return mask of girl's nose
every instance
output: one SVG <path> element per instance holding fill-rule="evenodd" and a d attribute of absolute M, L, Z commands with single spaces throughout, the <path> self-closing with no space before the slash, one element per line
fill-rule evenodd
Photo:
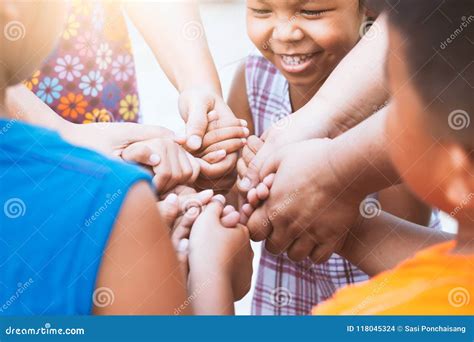
<path fill-rule="evenodd" d="M 297 41 L 303 39 L 304 35 L 303 31 L 294 23 L 292 19 L 284 20 L 279 22 L 275 27 L 273 31 L 272 38 L 284 42 L 292 42 Z"/>

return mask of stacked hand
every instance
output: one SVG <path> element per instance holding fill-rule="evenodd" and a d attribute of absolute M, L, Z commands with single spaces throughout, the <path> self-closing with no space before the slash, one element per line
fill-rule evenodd
<path fill-rule="evenodd" d="M 359 212 L 358 208 L 365 195 L 349 191 L 344 185 L 346 180 L 339 179 L 331 163 L 332 153 L 338 148 L 334 140 L 326 139 L 315 139 L 286 145 L 268 156 L 254 172 L 259 182 L 256 187 L 244 188 L 243 194 L 247 190 L 246 196 L 248 203 L 242 207 L 241 214 L 249 229 L 252 239 L 257 241 L 266 240 L 265 246 L 271 253 L 278 254 L 286 252 L 293 261 L 300 261 L 309 256 L 316 263 L 325 262 L 344 242 L 350 228 L 357 219 Z M 238 163 L 239 177 L 243 177 L 253 163 L 254 156 L 264 144 L 250 136 L 248 145 L 244 148 L 241 159 Z"/>

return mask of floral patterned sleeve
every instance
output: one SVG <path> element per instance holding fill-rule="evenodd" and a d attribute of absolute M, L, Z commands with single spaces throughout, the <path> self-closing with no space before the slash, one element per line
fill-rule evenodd
<path fill-rule="evenodd" d="M 75 123 L 110 122 L 139 122 L 139 102 L 134 61 L 130 42 L 124 17 L 119 4 L 109 1 L 89 1 L 79 0 L 73 2 L 67 21 L 66 26 L 56 49 L 47 59 L 41 69 L 37 71 L 25 82 L 26 86 L 63 118 Z"/>

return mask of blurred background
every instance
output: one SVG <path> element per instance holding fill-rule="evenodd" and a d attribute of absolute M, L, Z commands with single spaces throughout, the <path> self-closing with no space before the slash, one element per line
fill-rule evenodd
<path fill-rule="evenodd" d="M 226 98 L 236 68 L 250 52 L 256 51 L 246 34 L 245 16 L 246 8 L 244 0 L 226 1 L 201 1 L 200 9 L 204 27 L 212 54 L 220 76 L 225 98 Z M 132 40 L 136 65 L 141 107 L 144 119 L 142 123 L 162 125 L 179 133 L 184 131 L 184 125 L 179 114 L 177 106 L 178 94 L 161 70 L 151 51 L 131 23 L 128 22 Z M 236 305 L 236 313 L 240 315 L 249 315 L 252 291 Z M 451 232 L 456 232 L 456 222 L 447 215 L 443 214 L 442 220 L 444 229 Z M 255 255 L 254 262 L 254 272 L 253 283 L 257 274 L 260 252 L 260 244 L 253 243 Z"/>

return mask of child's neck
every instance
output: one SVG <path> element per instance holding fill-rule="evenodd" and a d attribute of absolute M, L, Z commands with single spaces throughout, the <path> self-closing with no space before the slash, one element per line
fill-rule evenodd
<path fill-rule="evenodd" d="M 320 88 L 322 84 L 314 84 L 311 86 L 306 86 L 308 85 L 301 86 L 289 84 L 289 95 L 292 108 L 292 112 L 296 112 L 309 102 L 316 93 Z"/>
<path fill-rule="evenodd" d="M 456 246 L 453 251 L 454 254 L 460 254 L 465 255 L 470 254 L 474 254 L 474 226 L 473 221 L 467 218 L 467 219 L 459 222 L 459 227 L 457 237 L 457 241 Z"/>

